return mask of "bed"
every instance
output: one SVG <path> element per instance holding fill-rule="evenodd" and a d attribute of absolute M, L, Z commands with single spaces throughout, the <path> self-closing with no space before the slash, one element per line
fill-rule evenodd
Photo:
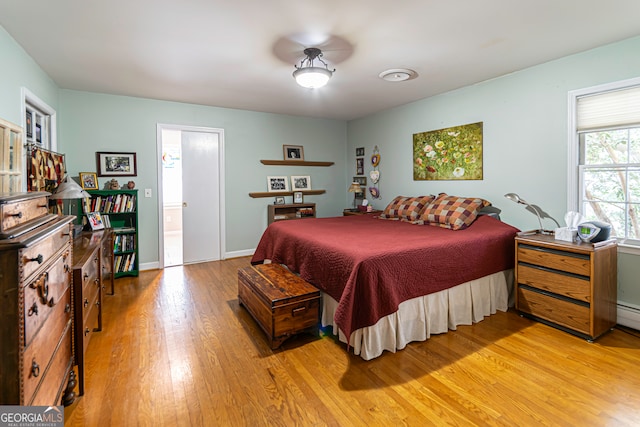
<path fill-rule="evenodd" d="M 423 212 L 427 202 L 423 202 L 412 214 L 404 218 L 382 215 L 387 221 L 373 215 L 361 215 L 274 222 L 266 229 L 251 260 L 252 264 L 271 262 L 282 264 L 321 290 L 323 298 L 321 324 L 332 327 L 335 334 L 366 361 L 378 357 L 385 350 L 394 352 L 405 347 L 409 342 L 427 340 L 433 333 L 442 333 L 459 325 L 477 322 L 498 310 L 506 311 L 511 304 L 514 257 L 514 238 L 518 230 L 489 215 L 474 215 L 467 225 L 455 230 L 424 220 Z"/>

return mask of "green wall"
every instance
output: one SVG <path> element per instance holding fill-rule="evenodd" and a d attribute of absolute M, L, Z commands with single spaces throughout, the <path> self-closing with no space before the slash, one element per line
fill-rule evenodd
<path fill-rule="evenodd" d="M 158 180 L 156 127 L 157 123 L 208 127 L 224 129 L 225 179 L 226 254 L 251 254 L 267 224 L 267 205 L 273 203 L 273 198 L 251 198 L 247 193 L 267 191 L 266 175 L 311 175 L 312 188 L 326 190 L 325 194 L 305 197 L 305 201 L 317 203 L 317 216 L 332 216 L 340 214 L 344 206 L 343 198 L 348 185 L 345 173 L 346 122 L 342 121 L 307 118 L 110 95 L 64 90 L 60 90 L 59 148 L 66 153 L 67 165 L 72 177 L 81 172 L 96 170 L 95 151 L 137 152 L 138 176 L 133 178 L 138 189 L 152 188 L 153 198 L 139 197 L 140 237 L 140 257 L 142 265 L 158 262 Z M 261 165 L 260 159 L 283 159 L 283 145 L 303 145 L 305 159 L 333 161 L 335 165 L 328 167 L 290 167 Z M 101 188 L 108 179 L 100 179 Z M 203 183 L 203 197 L 208 187 Z"/>
<path fill-rule="evenodd" d="M 538 205 L 561 223 L 567 210 L 568 142 L 568 91 L 640 76 L 640 36 L 614 44 L 546 63 L 498 78 L 405 105 L 358 120 L 351 121 L 348 126 L 348 165 L 355 163 L 355 148 L 378 146 L 382 157 L 380 187 L 382 198 L 372 203 L 382 209 L 394 196 L 433 194 L 441 192 L 464 196 L 477 196 L 489 200 L 502 209 L 502 219 L 523 230 L 538 228 L 536 216 L 526 211 L 522 206 L 509 201 L 502 196 L 506 193 L 515 192 L 529 202 Z M 414 181 L 412 173 L 412 134 L 480 121 L 484 123 L 483 147 L 484 151 L 484 178 L 477 181 Z M 640 260 L 640 251 L 636 250 L 619 256 L 619 298 L 640 308 L 640 290 L 637 265 Z M 544 226 L 551 229 L 555 224 L 547 219 Z M 372 168 L 367 163 L 366 174 Z"/>
<path fill-rule="evenodd" d="M 58 87 L 52 80 L 18 44 L 11 37 L 0 25 L 0 52 L 2 59 L 0 70 L 0 117 L 24 127 L 25 116 L 21 106 L 21 88 L 25 87 L 53 108 L 57 110 L 58 98 Z"/>

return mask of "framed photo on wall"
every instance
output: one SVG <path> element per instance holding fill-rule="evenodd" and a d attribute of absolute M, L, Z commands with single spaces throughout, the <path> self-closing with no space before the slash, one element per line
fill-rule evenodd
<path fill-rule="evenodd" d="M 304 155 L 303 146 L 289 145 L 283 145 L 284 159 L 285 160 L 304 161 Z"/>
<path fill-rule="evenodd" d="M 97 176 L 137 176 L 136 153 L 128 152 L 96 152 L 97 172 Z"/>

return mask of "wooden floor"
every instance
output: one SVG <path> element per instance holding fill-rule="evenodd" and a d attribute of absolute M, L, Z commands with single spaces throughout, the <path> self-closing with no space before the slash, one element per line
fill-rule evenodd
<path fill-rule="evenodd" d="M 87 351 L 86 393 L 64 411 L 67 426 L 397 426 L 401 425 L 600 426 L 640 425 L 640 340 L 638 332 L 617 329 L 591 344 L 553 328 L 524 319 L 513 312 L 499 313 L 473 326 L 466 326 L 423 342 L 412 343 L 396 354 L 387 353 L 369 362 L 346 352 L 345 345 L 328 336 L 303 335 L 287 340 L 279 350 L 271 351 L 260 329 L 237 300 L 237 268 L 249 265 L 248 257 L 142 273 L 139 278 L 124 278 L 116 280 L 116 295 L 104 297 L 104 331 L 94 334 Z"/>

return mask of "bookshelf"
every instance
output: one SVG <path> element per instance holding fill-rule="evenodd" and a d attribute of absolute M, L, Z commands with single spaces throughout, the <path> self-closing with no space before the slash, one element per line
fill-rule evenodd
<path fill-rule="evenodd" d="M 83 208 L 84 213 L 89 212 L 99 212 L 106 227 L 113 229 L 114 259 L 114 277 L 133 276 L 138 276 L 139 271 L 138 240 L 138 210 L 137 206 L 138 196 L 138 190 L 88 190 L 92 197 L 86 199 Z"/>

